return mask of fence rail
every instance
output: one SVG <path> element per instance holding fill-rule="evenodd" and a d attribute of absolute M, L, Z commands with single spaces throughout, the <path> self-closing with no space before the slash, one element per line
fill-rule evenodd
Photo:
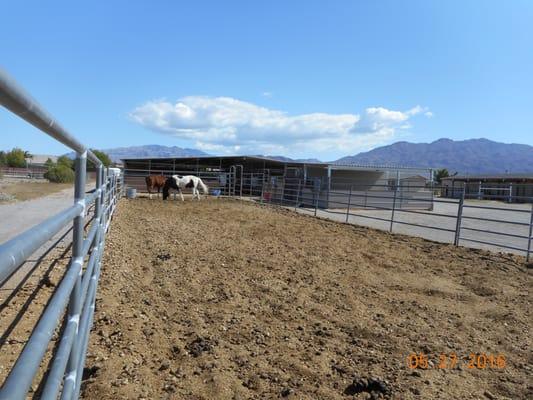
<path fill-rule="evenodd" d="M 44 175 L 46 171 L 46 168 L 36 167 L 19 168 L 7 167 L 0 167 L 0 177 L 6 177 L 24 179 L 44 179 Z"/>
<path fill-rule="evenodd" d="M 259 184 L 253 184 L 251 179 L 245 175 L 242 180 L 244 195 L 254 198 L 262 203 L 287 207 L 306 214 L 325 217 L 343 222 L 369 226 L 376 228 L 460 245 L 465 244 L 499 250 L 509 250 L 524 255 L 528 263 L 532 255 L 533 227 L 533 197 L 520 197 L 525 204 L 502 205 L 507 198 L 489 202 L 463 195 L 458 199 L 441 198 L 432 196 L 434 188 L 410 184 L 407 188 L 401 185 L 375 184 L 365 190 L 360 189 L 367 184 L 342 182 L 343 190 L 332 189 L 330 185 L 317 184 L 294 178 L 276 179 L 274 183 L 264 180 Z"/>
<path fill-rule="evenodd" d="M 108 172 L 96 156 L 66 130 L 4 72 L 0 69 L 0 104 L 23 119 L 76 152 L 75 166 L 74 205 L 0 245 L 0 285 L 4 285 L 22 267 L 29 257 L 57 234 L 72 224 L 72 252 L 70 261 L 60 283 L 56 288 L 33 330 L 29 336 L 23 349 L 0 389 L 0 399 L 13 400 L 25 398 L 48 350 L 49 344 L 55 331 L 60 328 L 57 350 L 52 354 L 51 366 L 43 380 L 41 399 L 55 399 L 61 392 L 61 399 L 78 399 L 89 334 L 91 328 L 105 237 L 118 200 L 122 193 L 123 184 L 120 178 Z M 97 168 L 95 189 L 86 194 L 87 160 L 91 160 Z M 92 217 L 88 219 L 89 209 L 93 209 Z M 15 290 L 21 290 L 19 285 Z"/>
<path fill-rule="evenodd" d="M 376 181 L 357 181 L 349 178 L 331 179 L 272 176 L 267 172 L 245 172 L 236 166 L 227 171 L 163 171 L 169 176 L 175 173 L 184 175 L 193 174 L 200 176 L 212 188 L 222 195 L 253 199 L 262 203 L 282 205 L 300 212 L 399 233 L 422 237 L 432 240 L 459 245 L 464 244 L 501 251 L 511 251 L 525 255 L 527 260 L 531 259 L 532 247 L 533 196 L 513 196 L 513 201 L 520 200 L 516 203 L 509 203 L 509 196 L 489 195 L 489 202 L 464 190 L 454 198 L 434 196 L 442 188 L 402 179 L 383 179 Z M 155 169 L 126 169 L 125 174 L 126 183 L 140 190 L 145 190 L 144 177 L 162 172 Z"/>

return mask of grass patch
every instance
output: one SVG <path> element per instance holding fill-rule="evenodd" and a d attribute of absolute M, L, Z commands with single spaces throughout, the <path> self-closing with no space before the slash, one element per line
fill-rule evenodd
<path fill-rule="evenodd" d="M 14 200 L 19 201 L 23 201 L 30 200 L 46 196 L 69 188 L 73 188 L 73 183 L 53 183 L 45 181 L 42 182 L 38 181 L 28 181 L 24 182 L 19 181 L 15 182 L 0 182 L 0 192 L 8 196 L 4 197 L 14 197 Z M 0 203 L 5 203 L 9 201 L 0 200 Z"/>

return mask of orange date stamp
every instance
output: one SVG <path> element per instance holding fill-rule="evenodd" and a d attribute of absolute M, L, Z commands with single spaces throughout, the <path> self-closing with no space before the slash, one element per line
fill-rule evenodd
<path fill-rule="evenodd" d="M 424 353 L 412 353 L 407 356 L 406 362 L 409 369 L 452 369 L 463 366 L 472 370 L 499 369 L 504 369 L 506 366 L 506 357 L 502 354 L 471 353 L 467 356 L 459 357 L 456 353 L 450 352 L 452 353 L 442 353 L 433 355 L 429 355 Z"/>

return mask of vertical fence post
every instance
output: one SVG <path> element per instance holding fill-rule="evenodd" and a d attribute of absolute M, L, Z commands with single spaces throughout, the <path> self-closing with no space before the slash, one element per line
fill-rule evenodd
<path fill-rule="evenodd" d="M 74 218 L 73 225 L 72 257 L 73 263 L 83 264 L 83 259 L 82 255 L 83 249 L 85 212 L 85 196 L 86 174 L 86 166 L 87 152 L 76 153 L 75 166 L 75 186 L 74 201 L 83 206 L 82 212 Z M 63 391 L 67 393 L 71 393 L 74 387 L 76 380 L 76 375 L 81 372 L 77 370 L 80 346 L 79 328 L 81 307 L 81 284 L 82 270 L 81 268 L 70 297 L 68 308 L 68 321 L 76 321 L 76 332 L 66 369 L 66 376 Z"/>
<path fill-rule="evenodd" d="M 347 209 L 346 214 L 346 221 L 344 222 L 348 223 L 349 219 L 351 202 L 352 192 L 352 186 L 350 185 L 348 201 Z"/>
<path fill-rule="evenodd" d="M 464 204 L 465 192 L 465 187 L 463 187 L 463 191 L 459 200 L 458 207 L 458 211 L 456 225 L 454 243 L 455 247 L 459 245 L 462 220 L 463 208 Z"/>
<path fill-rule="evenodd" d="M 430 183 L 431 191 L 431 200 L 430 207 L 429 211 L 433 211 L 434 209 L 434 194 L 435 188 L 433 178 Z M 442 187 L 441 189 L 441 197 L 442 195 Z"/>
<path fill-rule="evenodd" d="M 533 239 L 532 235 L 533 233 L 533 202 L 531 206 L 531 211 L 529 229 L 528 240 L 526 258 L 526 262 L 529 262 L 530 260 L 531 248 L 531 243 Z"/>
<path fill-rule="evenodd" d="M 236 172 L 236 168 L 235 166 L 231 166 L 230 168 L 230 172 L 228 182 L 228 195 L 231 196 L 235 196 L 235 188 Z"/>
<path fill-rule="evenodd" d="M 111 181 L 112 189 L 111 194 L 110 194 L 113 205 L 113 210 L 114 208 L 115 195 L 116 189 L 116 179 L 114 174 L 111 174 Z"/>
<path fill-rule="evenodd" d="M 260 203 L 263 204 L 264 200 L 264 193 L 265 179 L 264 172 L 262 173 L 261 182 L 261 194 Z"/>
<path fill-rule="evenodd" d="M 367 208 L 367 204 L 368 190 L 365 189 L 364 205 L 365 210 Z"/>
<path fill-rule="evenodd" d="M 240 186 L 240 199 L 242 199 L 243 194 L 244 170 L 242 165 L 240 165 L 241 169 L 241 173 Z"/>
<path fill-rule="evenodd" d="M 298 206 L 299 199 L 299 195 L 301 186 L 301 180 L 299 180 L 298 183 L 298 187 L 296 195 L 295 203 L 294 207 L 294 211 L 296 211 Z"/>
<path fill-rule="evenodd" d="M 318 189 L 318 190 L 315 195 L 315 205 L 314 214 L 315 218 L 317 216 L 317 212 L 318 206 L 320 195 L 320 185 Z"/>
<path fill-rule="evenodd" d="M 280 205 L 283 206 L 284 192 L 285 191 L 286 177 L 283 177 L 283 183 L 282 188 L 280 201 Z"/>
<path fill-rule="evenodd" d="M 396 204 L 397 193 L 398 189 L 398 185 L 396 184 L 394 192 L 393 202 L 391 214 L 391 218 L 389 232 L 392 232 L 393 228 L 394 219 Z"/>
<path fill-rule="evenodd" d="M 102 220 L 105 231 L 107 224 L 108 202 L 107 199 L 108 195 L 107 184 L 108 180 L 107 175 L 107 169 L 103 167 L 102 172 Z"/>
<path fill-rule="evenodd" d="M 96 189 L 98 193 L 98 194 L 95 200 L 95 209 L 94 213 L 95 217 L 99 219 L 99 223 L 101 223 L 102 201 L 102 184 L 103 172 L 103 168 L 101 165 L 97 167 L 96 178 Z"/>
<path fill-rule="evenodd" d="M 230 196 L 231 196 L 231 191 L 232 179 L 231 175 L 232 167 L 230 167 L 230 171 L 227 175 L 227 195 Z"/>

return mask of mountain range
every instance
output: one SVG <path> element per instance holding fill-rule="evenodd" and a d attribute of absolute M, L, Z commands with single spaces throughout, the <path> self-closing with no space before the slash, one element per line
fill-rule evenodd
<path fill-rule="evenodd" d="M 497 142 L 486 139 L 473 139 L 458 141 L 443 138 L 430 143 L 412 143 L 404 141 L 398 142 L 354 155 L 343 157 L 332 162 L 340 164 L 357 164 L 390 165 L 420 167 L 446 168 L 451 173 L 456 172 L 460 173 L 479 174 L 533 172 L 533 146 L 522 144 L 509 144 Z M 200 150 L 174 146 L 150 145 L 141 146 L 123 147 L 103 150 L 115 161 L 125 158 L 198 157 L 210 155 Z M 317 159 L 294 159 L 283 156 L 266 156 L 280 161 L 321 162 Z"/>
<path fill-rule="evenodd" d="M 108 155 L 114 163 L 126 158 L 157 158 L 192 157 L 207 156 L 210 155 L 200 150 L 187 148 L 183 148 L 175 146 L 167 146 L 151 144 L 153 145 L 122 147 L 101 150 Z"/>
<path fill-rule="evenodd" d="M 266 156 L 260 155 L 256 155 L 259 157 L 265 157 L 276 160 L 286 162 L 292 162 L 313 163 L 321 163 L 322 161 L 318 159 L 314 158 L 296 159 L 291 158 L 284 156 L 280 156 L 270 155 Z"/>
<path fill-rule="evenodd" d="M 381 147 L 352 156 L 343 157 L 335 162 L 342 164 L 382 164 L 421 167 L 445 168 L 452 172 L 475 174 L 514 173 L 525 172 L 533 172 L 533 146 L 522 144 L 509 144 L 497 142 L 482 138 L 457 141 L 446 139 L 440 139 L 430 143 L 410 143 L 404 141 Z"/>

